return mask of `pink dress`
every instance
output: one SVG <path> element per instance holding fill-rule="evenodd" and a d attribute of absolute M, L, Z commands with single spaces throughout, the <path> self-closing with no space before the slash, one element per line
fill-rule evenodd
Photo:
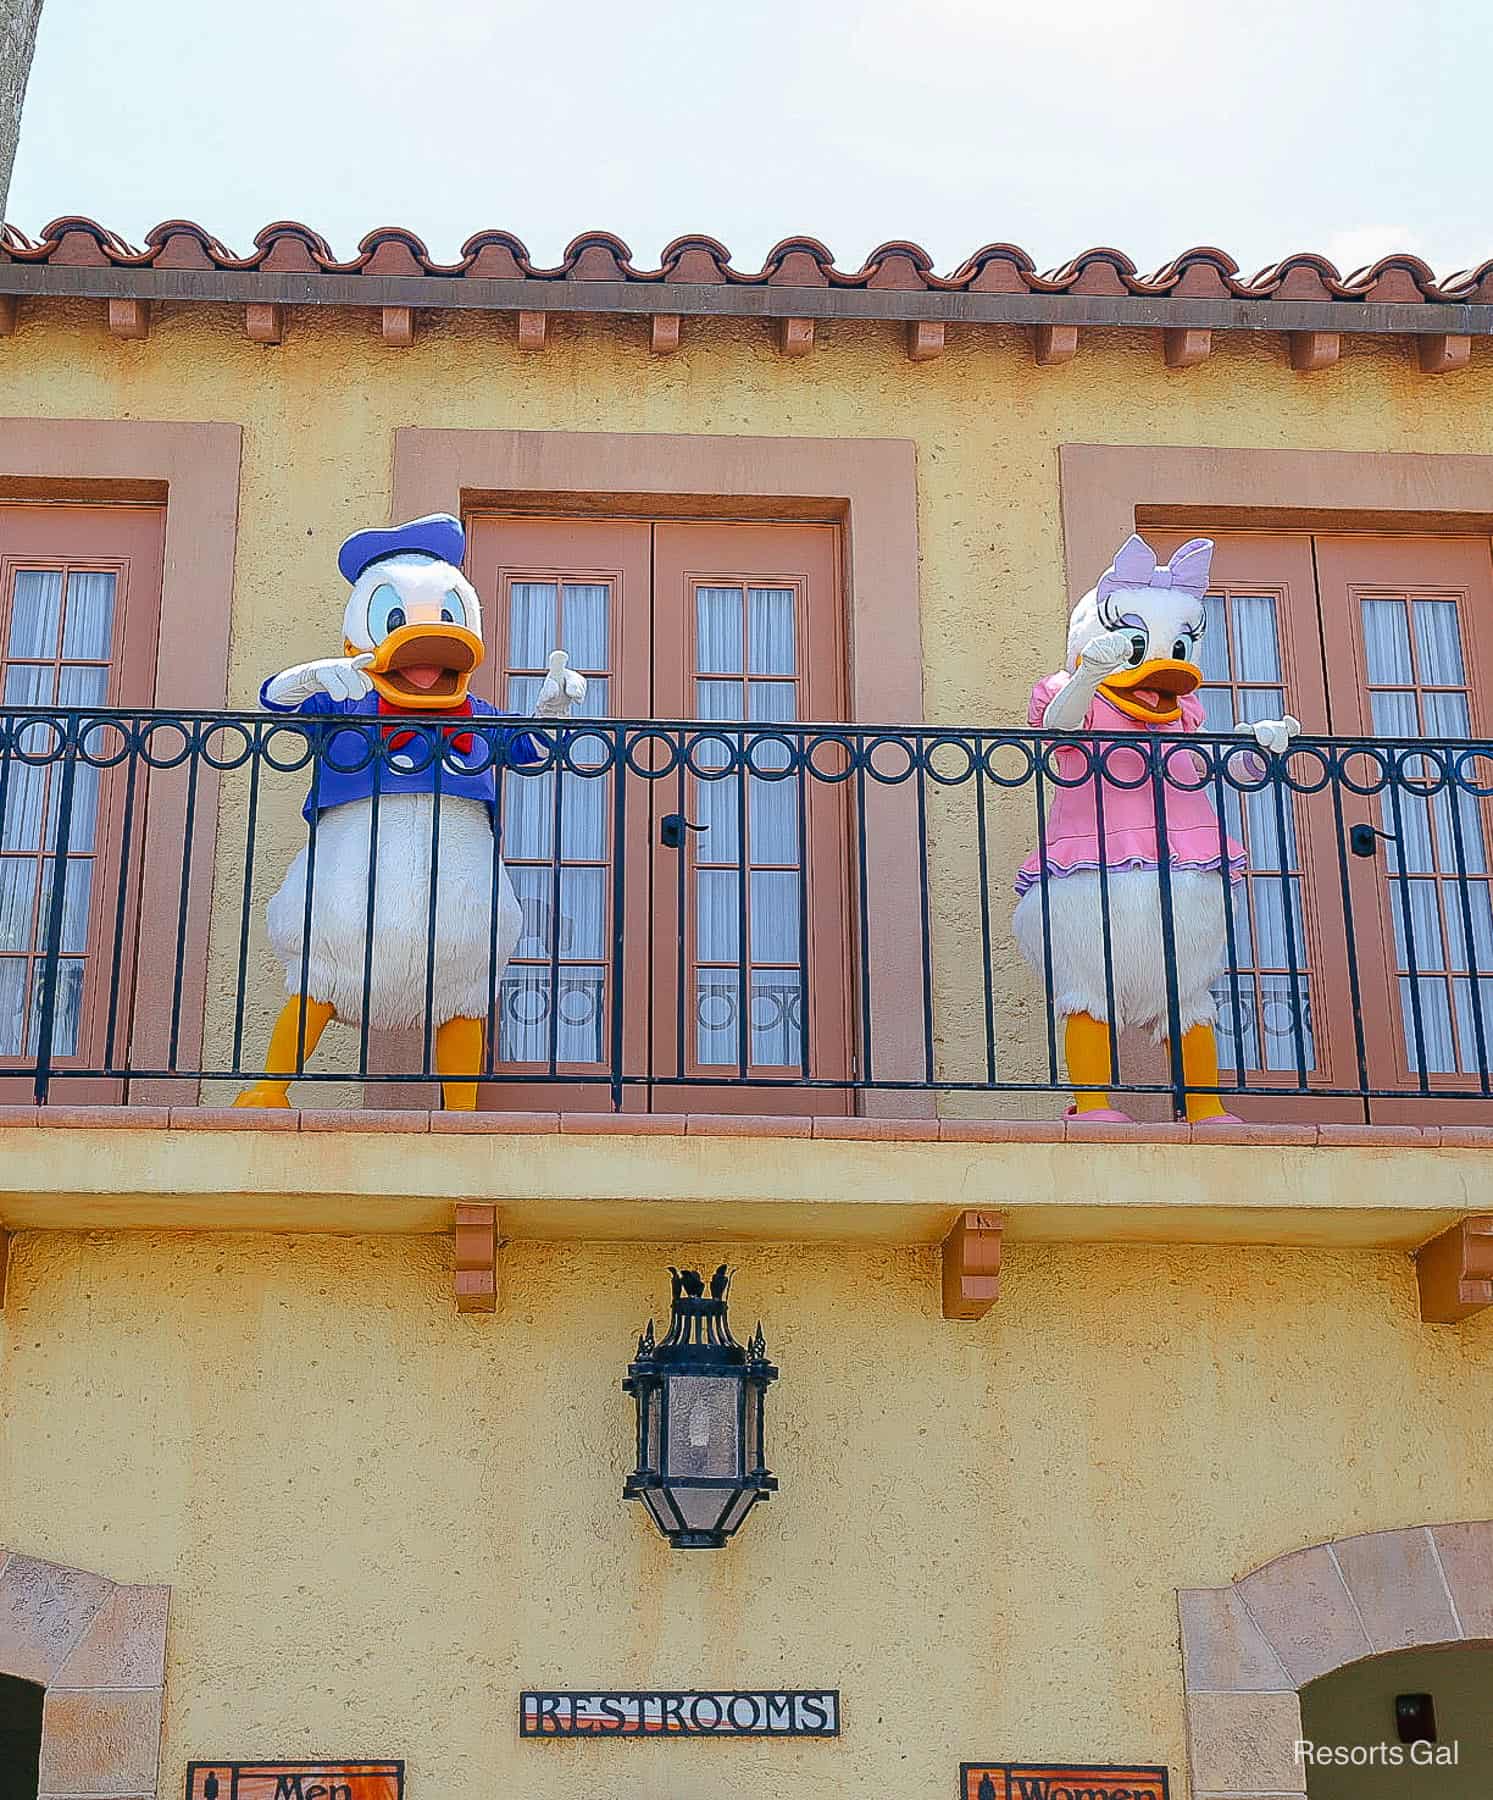
<path fill-rule="evenodd" d="M 1051 878 L 1101 867 L 1096 773 L 1080 780 L 1090 759 L 1107 753 L 1103 782 L 1104 868 L 1109 872 L 1158 869 L 1157 798 L 1145 755 L 1095 742 L 1084 750 L 1074 745 L 1058 749 L 1055 757 L 1058 774 L 1075 786 L 1052 787 L 1046 830 L 1046 870 Z M 1173 870 L 1218 871 L 1227 863 L 1232 881 L 1241 878 L 1245 864 L 1244 847 L 1225 835 L 1211 801 L 1211 789 L 1195 759 L 1175 752 L 1168 760 L 1164 808 L 1169 865 Z M 1180 698 L 1181 718 L 1167 726 L 1146 727 L 1098 694 L 1083 721 L 1082 729 L 1125 737 L 1141 733 L 1172 737 L 1201 729 L 1205 710 L 1195 694 Z M 1062 670 L 1035 685 L 1028 710 L 1028 723 L 1039 728 L 1048 705 L 1072 677 Z M 1021 866 L 1015 884 L 1018 895 L 1037 885 L 1042 870 L 1036 851 Z"/>

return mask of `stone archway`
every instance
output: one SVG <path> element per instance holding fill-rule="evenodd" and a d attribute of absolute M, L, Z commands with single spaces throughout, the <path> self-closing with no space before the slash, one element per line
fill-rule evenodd
<path fill-rule="evenodd" d="M 121 1585 L 106 1577 L 0 1550 L 0 1672 L 44 1687 L 39 1792 L 53 1800 L 82 1800 L 102 1794 L 116 1794 L 136 1800 L 157 1800 L 169 1588 Z"/>
<path fill-rule="evenodd" d="M 1190 1775 L 1194 1800 L 1292 1800 L 1306 1793 L 1306 1767 L 1295 1759 L 1295 1744 L 1302 1735 L 1299 1689 L 1345 1664 L 1388 1651 L 1493 1638 L 1493 1520 L 1380 1532 L 1337 1540 L 1283 1555 L 1224 1588 L 1179 1591 Z"/>

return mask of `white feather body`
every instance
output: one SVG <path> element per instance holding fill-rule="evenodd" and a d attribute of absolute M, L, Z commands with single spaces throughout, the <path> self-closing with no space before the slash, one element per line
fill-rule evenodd
<path fill-rule="evenodd" d="M 1080 1012 L 1101 1020 L 1109 1019 L 1100 882 L 1097 872 L 1077 872 L 1047 879 L 1050 933 L 1044 933 L 1041 886 L 1033 886 L 1019 900 L 1013 920 L 1018 947 L 1040 978 L 1045 976 L 1044 937 L 1051 935 L 1053 1009 L 1061 1018 Z M 1117 1028 L 1149 1028 L 1158 1041 L 1167 1033 L 1168 1017 L 1162 909 L 1158 875 L 1154 870 L 1116 871 L 1107 876 L 1110 955 Z M 1172 930 L 1180 1029 L 1216 1021 L 1216 1006 L 1210 990 L 1225 967 L 1227 948 L 1223 878 L 1216 872 L 1175 870 L 1172 874 Z"/>
<path fill-rule="evenodd" d="M 494 844 L 489 810 L 481 801 L 446 795 L 441 800 L 431 1013 L 432 1027 L 455 1017 L 486 1019 L 497 984 L 522 932 L 522 912 L 505 866 L 497 866 L 498 928 L 495 960 L 492 947 Z M 380 797 L 368 1021 L 371 1029 L 394 1030 L 423 1025 L 426 1013 L 434 795 L 396 794 Z M 364 799 L 329 808 L 318 817 L 309 953 L 304 958 L 304 985 L 309 996 L 333 1006 L 338 1019 L 355 1025 L 362 1020 L 372 803 Z M 269 940 L 286 969 L 287 991 L 299 995 L 303 981 L 303 935 L 309 849 L 300 851 L 267 909 Z"/>

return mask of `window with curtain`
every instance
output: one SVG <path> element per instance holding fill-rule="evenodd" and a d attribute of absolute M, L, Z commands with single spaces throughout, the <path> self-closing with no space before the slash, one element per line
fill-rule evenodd
<path fill-rule="evenodd" d="M 1493 1051 L 1493 907 L 1490 903 L 1487 839 L 1480 801 L 1464 788 L 1448 792 L 1434 760 L 1412 755 L 1402 763 L 1403 784 L 1378 802 L 1384 844 L 1389 916 L 1393 932 L 1401 1025 L 1410 1066 L 1433 1074 L 1476 1073 Z M 1359 598 L 1359 614 L 1370 725 L 1375 736 L 1465 741 L 1472 736 L 1471 700 L 1461 618 L 1456 598 L 1405 596 Z"/>
<path fill-rule="evenodd" d="M 1246 847 L 1246 875 L 1233 891 L 1234 967 L 1217 985 L 1220 1061 L 1228 1069 L 1291 1071 L 1303 1057 L 1308 1071 L 1315 1066 L 1311 1019 L 1311 987 L 1302 904 L 1302 877 L 1294 802 L 1269 788 L 1247 793 L 1225 784 L 1223 798 L 1228 832 Z M 1205 681 L 1201 694 L 1208 730 L 1230 733 L 1238 722 L 1281 717 L 1288 711 L 1277 594 L 1225 591 L 1205 596 L 1207 626 L 1199 650 Z"/>
<path fill-rule="evenodd" d="M 501 985 L 497 1055 L 504 1062 L 539 1064 L 593 1064 L 605 1061 L 607 1044 L 610 833 L 607 800 L 611 784 L 579 773 L 552 771 L 539 776 L 507 775 L 504 782 L 503 853 L 523 914 L 523 933 Z M 610 712 L 612 593 L 606 582 L 512 581 L 508 591 L 508 667 L 505 706 L 521 715 L 532 711 L 553 648 L 566 650 L 572 666 L 588 678 L 588 694 L 577 716 L 604 717 Z M 582 735 L 571 740 L 570 757 L 577 766 L 604 760 L 602 740 Z"/>
<path fill-rule="evenodd" d="M 705 827 L 693 844 L 694 896 L 691 968 L 695 1021 L 695 1061 L 702 1067 L 799 1067 L 805 1052 L 802 967 L 803 847 L 799 785 L 789 774 L 788 747 L 766 739 L 752 747 L 752 771 L 730 768 L 730 746 L 724 738 L 701 745 L 696 762 L 706 773 L 693 779 L 694 818 Z M 695 587 L 695 714 L 700 720 L 772 725 L 800 718 L 797 595 L 792 588 L 701 584 Z"/>
<path fill-rule="evenodd" d="M 35 1053 L 43 987 L 40 978 L 55 883 L 62 881 L 60 959 L 53 1039 L 53 1055 L 67 1057 L 78 1050 L 96 883 L 99 819 L 99 770 L 82 764 L 75 769 L 65 858 L 58 857 L 61 767 L 25 758 L 46 756 L 56 733 L 41 720 L 17 732 L 17 752 L 0 762 L 0 1057 Z M 63 567 L 22 567 L 12 570 L 0 622 L 3 632 L 3 699 L 9 707 L 85 708 L 106 703 L 116 636 L 116 575 L 113 571 Z"/>

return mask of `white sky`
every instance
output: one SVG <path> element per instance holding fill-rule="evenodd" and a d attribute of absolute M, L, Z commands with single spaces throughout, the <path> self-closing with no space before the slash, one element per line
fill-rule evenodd
<path fill-rule="evenodd" d="M 724 240 L 744 268 L 786 234 L 818 235 L 850 269 L 879 241 L 906 236 L 926 245 L 944 272 L 986 240 L 1022 243 L 1045 270 L 1094 243 L 1120 246 L 1147 272 L 1197 242 L 1227 249 L 1248 273 L 1292 249 L 1322 249 L 1348 270 L 1391 247 L 1416 251 L 1443 275 L 1493 255 L 1493 170 L 1487 152 L 1493 8 L 1478 0 L 1263 0 L 1228 8 L 1207 0 L 826 0 L 241 0 L 46 0 L 8 216 L 31 234 L 59 213 L 87 213 L 136 242 L 159 219 L 192 217 L 239 251 L 274 218 L 304 219 L 346 257 L 373 225 L 405 224 L 445 259 L 482 226 L 511 229 L 545 262 L 582 228 L 615 230 L 647 267 L 670 237 L 699 230 Z"/>

